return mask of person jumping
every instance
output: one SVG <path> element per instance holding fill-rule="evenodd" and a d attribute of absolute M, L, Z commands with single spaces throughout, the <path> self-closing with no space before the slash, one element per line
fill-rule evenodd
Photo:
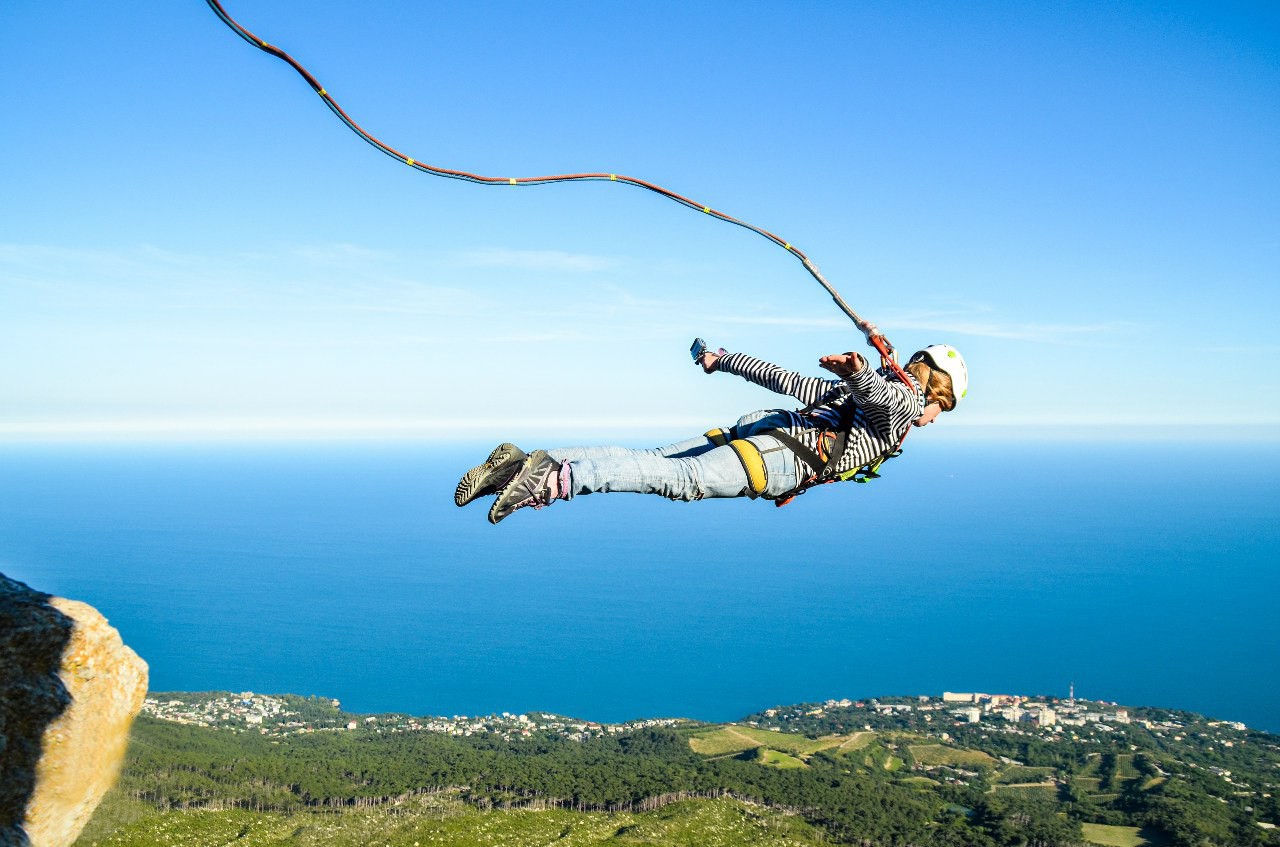
<path fill-rule="evenodd" d="M 511 443 L 500 444 L 483 463 L 465 473 L 454 492 L 459 508 L 485 495 L 497 495 L 487 517 L 494 525 L 525 506 L 540 509 L 555 502 L 593 493 L 620 492 L 655 494 L 682 501 L 744 496 L 785 502 L 816 484 L 873 475 L 880 462 L 896 453 L 910 428 L 928 426 L 943 412 L 950 412 L 967 392 L 968 378 L 965 360 L 950 345 L 933 345 L 913 354 L 904 369 L 911 384 L 899 381 L 888 367 L 873 369 L 861 355 L 851 352 L 820 357 L 818 365 L 838 378 L 806 377 L 744 354 L 694 348 L 695 360 L 707 374 L 728 372 L 807 405 L 798 410 L 768 409 L 745 415 L 733 426 L 659 448 L 639 449 L 612 446 L 563 448 L 525 452 Z"/>

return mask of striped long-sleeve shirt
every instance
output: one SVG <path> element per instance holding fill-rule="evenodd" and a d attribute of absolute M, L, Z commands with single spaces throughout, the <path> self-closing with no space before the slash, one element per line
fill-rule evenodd
<path fill-rule="evenodd" d="M 740 376 L 769 390 L 796 398 L 806 407 L 816 404 L 807 414 L 789 410 L 790 425 L 788 433 L 816 453 L 823 430 L 846 430 L 849 434 L 845 453 L 834 470 L 837 474 L 860 468 L 896 447 L 904 433 L 926 408 L 924 391 L 912 375 L 910 389 L 894 377 L 887 368 L 872 370 L 869 366 L 840 380 L 808 377 L 741 353 L 731 353 L 719 358 L 718 370 Z M 796 458 L 797 470 L 802 480 L 812 473 L 807 464 Z"/>

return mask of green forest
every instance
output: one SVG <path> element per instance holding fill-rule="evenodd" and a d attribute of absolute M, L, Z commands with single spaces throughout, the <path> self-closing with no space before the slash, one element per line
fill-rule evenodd
<path fill-rule="evenodd" d="M 1195 715 L 1134 709 L 1139 719 L 1127 725 L 1027 730 L 1013 723 L 956 721 L 944 711 L 879 712 L 863 704 L 832 708 L 808 704 L 771 710 L 728 726 L 688 722 L 584 736 L 540 729 L 521 736 L 497 731 L 463 735 L 415 730 L 408 716 L 349 716 L 327 701 L 292 699 L 303 719 L 295 732 L 186 725 L 145 715 L 137 720 L 121 781 L 81 838 L 79 845 L 370 843 L 371 832 L 385 844 L 816 844 L 1062 847 L 1091 843 L 1204 847 L 1280 846 L 1274 784 L 1280 774 L 1280 738 L 1226 727 Z"/>

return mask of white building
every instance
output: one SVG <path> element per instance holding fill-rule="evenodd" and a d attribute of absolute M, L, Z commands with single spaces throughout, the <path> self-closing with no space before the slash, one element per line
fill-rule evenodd
<path fill-rule="evenodd" d="M 1022 710 L 1022 720 L 1031 721 L 1040 726 L 1050 726 L 1058 723 L 1058 715 L 1054 710 L 1046 706 L 1041 705 Z"/>

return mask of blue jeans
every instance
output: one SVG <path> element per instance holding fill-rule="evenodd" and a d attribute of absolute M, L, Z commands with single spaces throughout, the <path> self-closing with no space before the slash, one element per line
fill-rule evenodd
<path fill-rule="evenodd" d="M 600 492 L 626 492 L 656 494 L 675 500 L 691 501 L 707 498 L 752 496 L 745 470 L 735 451 L 727 445 L 717 447 L 704 435 L 659 448 L 635 449 L 620 447 L 579 447 L 554 449 L 547 452 L 557 461 L 570 463 L 571 482 L 567 497 Z M 773 436 L 752 434 L 776 428 L 786 428 L 789 420 L 785 413 L 775 410 L 766 410 L 743 416 L 736 424 L 738 438 L 746 438 L 758 447 L 763 457 L 767 474 L 767 484 L 762 496 L 773 500 L 799 484 L 794 453 Z"/>

